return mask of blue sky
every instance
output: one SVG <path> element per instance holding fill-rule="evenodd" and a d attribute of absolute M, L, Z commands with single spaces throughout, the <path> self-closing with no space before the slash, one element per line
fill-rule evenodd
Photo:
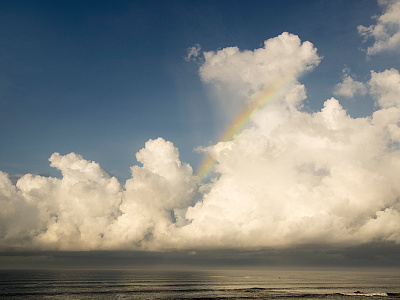
<path fill-rule="evenodd" d="M 373 23 L 371 16 L 381 13 L 376 1 L 222 1 L 27 1 L 3 1 L 0 5 L 0 67 L 1 71 L 0 100 L 0 132 L 1 138 L 0 169 L 10 174 L 36 173 L 58 175 L 57 171 L 49 167 L 48 159 L 53 152 L 64 154 L 74 152 L 97 162 L 122 181 L 130 177 L 129 167 L 136 164 L 135 155 L 148 139 L 162 137 L 173 142 L 180 150 L 182 160 L 188 162 L 196 169 L 203 156 L 193 151 L 195 147 L 209 145 L 217 141 L 226 124 L 216 118 L 211 105 L 214 96 L 200 80 L 196 63 L 183 60 L 188 48 L 198 43 L 205 52 L 231 46 L 252 50 L 259 47 L 264 41 L 285 31 L 298 35 L 302 41 L 311 41 L 323 58 L 319 66 L 300 80 L 306 85 L 310 110 L 319 110 L 325 100 L 331 97 L 334 85 L 338 83 L 344 67 L 348 67 L 362 80 L 367 78 L 371 69 L 379 71 L 393 66 L 393 58 L 368 60 L 363 50 L 362 38 L 357 31 L 358 24 L 368 26 Z M 354 116 L 363 116 L 371 113 L 373 106 L 371 98 L 360 101 L 349 101 L 341 104 Z"/>

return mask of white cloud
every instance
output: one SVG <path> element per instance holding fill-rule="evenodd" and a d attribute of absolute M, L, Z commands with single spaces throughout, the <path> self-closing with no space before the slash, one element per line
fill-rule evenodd
<path fill-rule="evenodd" d="M 0 213 L 0 245 L 6 246 L 9 245 L 24 245 L 26 238 L 35 235 L 37 231 L 38 213 L 36 206 L 27 202 L 21 193 L 21 191 L 14 186 L 6 173 L 0 171 L 0 204 L 1 208 Z M 28 247 L 31 242 L 27 239 Z"/>
<path fill-rule="evenodd" d="M 111 248 L 130 248 L 134 247 L 153 248 L 163 248 L 172 238 L 171 234 L 176 228 L 185 224 L 184 216 L 182 214 L 183 210 L 193 204 L 197 194 L 198 184 L 190 165 L 180 162 L 178 151 L 171 142 L 160 138 L 146 142 L 145 148 L 136 153 L 138 161 L 142 163 L 143 167 L 135 166 L 131 168 L 132 178 L 126 182 L 123 201 L 121 205 L 122 214 L 111 227 L 107 237 Z"/>
<path fill-rule="evenodd" d="M 317 54 L 317 50 L 312 43 L 306 41 L 302 43 L 298 36 L 285 32 L 277 37 L 265 41 L 263 48 L 242 51 L 237 47 L 229 47 L 216 51 L 204 52 L 204 62 L 200 68 L 200 73 L 201 77 L 204 82 L 211 83 L 221 88 L 226 87 L 243 96 L 248 97 L 262 90 L 278 78 L 283 77 L 290 73 L 297 75 L 318 65 L 321 59 Z"/>
<path fill-rule="evenodd" d="M 88 161 L 73 153 L 63 156 L 56 153 L 50 157 L 51 166 L 60 170 L 62 174 L 61 179 L 28 174 L 19 179 L 15 187 L 4 173 L 0 173 L 0 181 L 1 189 L 0 200 L 3 208 L 0 217 L 0 237 L 6 246 L 22 246 L 30 248 L 72 250 L 115 249 L 146 249 L 156 247 L 160 238 L 175 227 L 186 225 L 182 210 L 193 204 L 197 195 L 198 181 L 193 175 L 192 169 L 189 165 L 180 162 L 178 150 L 171 143 L 160 138 L 147 142 L 144 148 L 137 153 L 137 159 L 144 167 L 132 166 L 132 178 L 127 181 L 124 190 L 117 180 L 102 169 L 97 163 Z"/>
<path fill-rule="evenodd" d="M 288 115 L 284 108 L 274 113 L 285 122 L 277 122 L 275 127 L 265 132 L 263 124 L 259 124 L 255 121 L 252 128 L 244 131 L 225 147 L 214 147 L 218 163 L 217 170 L 220 174 L 219 179 L 213 183 L 209 192 L 204 196 L 203 201 L 188 210 L 187 217 L 192 221 L 190 225 L 182 228 L 191 242 L 196 243 L 195 234 L 206 237 L 196 246 L 248 247 L 287 246 L 306 243 L 317 244 L 358 244 L 378 239 L 399 241 L 397 231 L 400 220 L 396 218 L 399 207 L 398 197 L 400 191 L 393 174 L 399 174 L 400 151 L 390 147 L 388 124 L 374 124 L 370 118 L 352 119 L 335 98 L 326 101 L 325 106 L 321 111 L 311 114 L 298 111 Z M 374 222 L 378 218 L 382 218 L 385 211 L 396 226 L 381 226 L 384 222 Z M 268 107 L 259 113 L 266 118 L 270 113 Z M 397 120 L 389 123 L 399 129 L 395 124 L 400 120 L 397 115 Z"/>
<path fill-rule="evenodd" d="M 338 96 L 343 96 L 348 98 L 352 98 L 353 96 L 357 94 L 364 95 L 367 93 L 367 89 L 365 85 L 361 82 L 354 80 L 350 75 L 345 73 L 343 76 L 343 81 L 335 86 L 334 90 L 334 94 Z"/>
<path fill-rule="evenodd" d="M 122 198 L 122 187 L 115 177 L 111 177 L 96 163 L 85 160 L 80 156 L 73 153 L 63 156 L 55 153 L 50 157 L 51 166 L 60 170 L 63 177 L 60 179 L 28 174 L 18 180 L 17 187 L 26 203 L 36 207 L 38 212 L 37 217 L 36 233 L 30 238 L 34 246 L 59 249 L 97 249 L 101 243 L 108 225 L 114 221 L 121 213 L 119 209 Z"/>
<path fill-rule="evenodd" d="M 398 70 L 392 68 L 381 73 L 371 72 L 371 79 L 369 83 L 371 90 L 372 95 L 374 96 L 378 105 L 384 108 L 392 107 L 394 106 L 398 107 L 400 104 L 400 75 Z"/>
<path fill-rule="evenodd" d="M 312 69 L 319 64 L 321 57 L 318 56 L 317 51 L 313 44 L 307 41 L 303 42 L 296 35 L 285 32 L 276 37 L 266 40 L 263 47 L 253 50 L 241 50 L 237 47 L 229 47 L 216 51 L 203 52 L 204 61 L 200 68 L 199 72 L 202 80 L 214 89 L 215 93 L 212 98 L 216 113 L 221 118 L 225 118 L 225 120 L 230 120 L 240 112 L 249 101 L 256 97 L 267 87 L 275 83 L 282 78 L 294 79 L 304 72 Z"/>
<path fill-rule="evenodd" d="M 327 99 L 322 110 L 313 113 L 305 112 L 299 108 L 306 97 L 305 87 L 295 80 L 287 82 L 275 94 L 274 99 L 252 116 L 247 128 L 228 142 L 221 142 L 207 149 L 216 156 L 215 178 L 203 185 L 193 173 L 191 166 L 180 161 L 178 149 L 171 143 L 161 138 L 149 140 L 136 156 L 141 165 L 131 167 L 132 177 L 123 186 L 97 164 L 72 153 L 67 155 L 53 154 L 50 159 L 51 165 L 62 172 L 61 179 L 28 174 L 19 178 L 15 187 L 5 173 L 0 173 L 0 239 L 3 246 L 46 249 L 79 250 L 102 249 L 145 249 L 150 250 L 183 249 L 191 250 L 225 248 L 242 249 L 276 247 L 293 247 L 306 244 L 319 245 L 357 245 L 374 241 L 391 241 L 399 244 L 400 212 L 400 132 L 399 71 L 393 69 L 382 72 L 372 72 L 368 86 L 377 103 L 377 109 L 371 117 L 351 118 L 335 98 Z M 294 35 L 284 34 L 265 42 L 265 48 L 241 52 L 236 48 L 226 48 L 216 52 L 209 52 L 200 70 L 204 80 L 216 85 L 224 84 L 227 90 L 239 92 L 244 95 L 264 89 L 273 82 L 272 77 L 287 73 L 294 68 L 299 74 L 320 62 L 316 50 L 310 43 L 303 43 Z M 249 69 L 258 74 L 254 78 Z"/>
<path fill-rule="evenodd" d="M 385 8 L 385 12 L 381 16 L 377 17 L 377 21 L 376 25 L 372 25 L 368 27 L 362 25 L 358 26 L 359 33 L 367 39 L 371 38 L 375 41 L 373 45 L 367 49 L 367 54 L 370 55 L 376 54 L 380 52 L 387 51 L 400 50 L 400 1 L 396 1 L 379 1 L 380 5 Z"/>

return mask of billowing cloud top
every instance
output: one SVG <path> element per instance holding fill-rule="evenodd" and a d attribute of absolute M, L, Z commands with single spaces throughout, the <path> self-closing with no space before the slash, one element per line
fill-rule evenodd
<path fill-rule="evenodd" d="M 284 76 L 289 73 L 299 74 L 305 70 L 309 70 L 320 63 L 320 58 L 317 54 L 317 49 L 309 42 L 302 43 L 298 36 L 285 32 L 276 38 L 272 38 L 264 42 L 264 47 L 252 51 L 248 50 L 244 51 L 240 51 L 238 47 L 229 47 L 216 51 L 204 52 L 204 62 L 200 68 L 200 75 L 203 81 L 214 84 L 219 87 L 225 87 L 247 97 L 262 90 L 273 82 L 277 78 Z"/>
<path fill-rule="evenodd" d="M 256 249 L 272 247 L 293 247 L 299 245 L 357 245 L 371 242 L 388 241 L 400 243 L 400 127 L 400 75 L 398 70 L 392 69 L 381 72 L 372 71 L 369 82 L 358 84 L 356 88 L 374 96 L 377 109 L 370 117 L 352 119 L 335 98 L 328 99 L 321 111 L 310 113 L 301 110 L 302 102 L 306 99 L 305 87 L 296 80 L 289 81 L 279 89 L 271 102 L 253 115 L 247 129 L 235 135 L 231 141 L 218 143 L 206 149 L 216 157 L 215 177 L 203 184 L 188 164 L 180 161 L 178 149 L 170 142 L 160 138 L 148 141 L 136 156 L 140 164 L 131 168 L 132 177 L 123 185 L 94 162 L 89 161 L 73 153 L 62 155 L 55 153 L 50 157 L 51 166 L 60 170 L 63 177 L 57 178 L 28 174 L 22 176 L 14 186 L 6 174 L 0 171 L 0 240 L 3 248 L 67 250 L 116 249 L 146 250 L 231 248 L 236 249 Z M 225 48 L 215 52 L 200 53 L 200 45 L 188 52 L 188 57 L 204 55 L 199 73 L 204 82 L 247 97 L 261 92 L 279 77 L 291 72 L 294 77 L 318 65 L 320 58 L 314 45 L 288 33 L 265 41 L 263 49 L 241 51 L 235 47 Z M 347 76 L 340 93 L 353 96 L 355 81 Z"/>

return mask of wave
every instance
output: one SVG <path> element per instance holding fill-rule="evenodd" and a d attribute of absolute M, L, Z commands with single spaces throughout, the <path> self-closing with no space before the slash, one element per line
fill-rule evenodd
<path fill-rule="evenodd" d="M 129 290 L 119 291 L 115 290 L 111 291 L 69 291 L 57 291 L 51 292 L 47 291 L 27 292 L 22 292 L 0 293 L 0 298 L 5 297 L 49 297 L 60 296 L 66 299 L 73 299 L 77 296 L 96 297 L 100 295 L 119 296 L 126 296 L 130 295 L 136 298 L 137 296 L 149 297 L 157 296 L 157 299 L 217 299 L 300 299 L 319 299 L 323 298 L 328 299 L 362 299 L 367 298 L 378 299 L 385 298 L 400 299 L 400 293 L 365 293 L 361 292 L 343 293 L 309 293 L 280 291 L 272 291 L 271 289 L 259 288 L 248 288 L 246 289 L 229 290 L 197 289 L 175 290 Z"/>
<path fill-rule="evenodd" d="M 383 292 L 367 293 L 366 293 L 358 291 L 351 293 L 338 293 L 338 294 L 346 296 L 360 296 L 371 297 L 375 296 L 384 297 L 395 297 L 400 299 L 400 293 L 386 292 L 387 293 Z"/>

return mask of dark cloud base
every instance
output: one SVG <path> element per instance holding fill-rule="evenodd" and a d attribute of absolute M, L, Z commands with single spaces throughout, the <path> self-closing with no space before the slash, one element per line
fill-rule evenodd
<path fill-rule="evenodd" d="M 252 251 L 222 250 L 187 252 L 180 251 L 166 252 L 120 251 L 18 251 L 4 250 L 0 256 L 0 269 L 159 269 L 204 269 L 267 268 L 381 268 L 400 268 L 400 246 L 393 243 L 373 243 L 365 245 L 341 249 L 330 248 L 320 249 L 311 246 L 298 249 L 273 249 Z"/>

